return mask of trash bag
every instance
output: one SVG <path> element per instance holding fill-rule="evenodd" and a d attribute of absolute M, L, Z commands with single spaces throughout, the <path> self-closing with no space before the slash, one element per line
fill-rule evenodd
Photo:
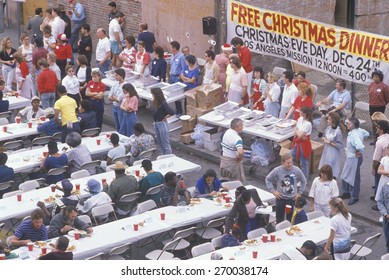
<path fill-rule="evenodd" d="M 195 145 L 199 147 L 204 147 L 204 141 L 203 132 L 207 129 L 209 129 L 209 127 L 207 127 L 201 124 L 197 124 L 194 129 L 194 131 L 191 135 L 191 138 L 195 140 Z"/>
<path fill-rule="evenodd" d="M 271 141 L 267 141 L 264 139 L 259 138 L 259 139 L 254 140 L 256 141 L 251 145 L 252 154 L 251 152 L 251 162 L 256 165 L 259 166 L 267 166 L 271 163 L 275 161 L 275 157 L 273 149 L 273 146 Z"/>

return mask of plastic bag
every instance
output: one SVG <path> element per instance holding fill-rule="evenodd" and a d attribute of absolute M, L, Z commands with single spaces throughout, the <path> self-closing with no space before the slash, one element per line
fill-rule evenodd
<path fill-rule="evenodd" d="M 203 132 L 207 129 L 204 125 L 200 124 L 197 124 L 195 128 L 194 127 L 194 131 L 191 135 L 191 138 L 195 140 L 195 145 L 199 147 L 204 147 L 204 145 Z"/>
<path fill-rule="evenodd" d="M 256 165 L 259 166 L 267 166 L 271 163 L 274 162 L 275 158 L 272 143 L 271 141 L 267 141 L 264 139 L 256 139 L 254 143 L 251 146 L 252 153 L 251 154 L 251 162 Z"/>

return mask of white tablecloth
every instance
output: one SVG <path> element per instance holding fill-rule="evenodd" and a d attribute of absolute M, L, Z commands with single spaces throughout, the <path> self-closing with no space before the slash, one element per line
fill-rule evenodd
<path fill-rule="evenodd" d="M 28 127 L 27 123 L 21 123 L 19 124 L 13 123 L 6 125 L 0 126 L 0 141 L 14 140 L 15 139 L 20 137 L 24 137 L 32 135 L 40 134 L 37 130 L 37 125 L 34 121 L 33 124 L 32 128 L 28 128 Z M 3 127 L 7 125 L 7 132 L 4 132 Z"/>
<path fill-rule="evenodd" d="M 9 101 L 9 110 L 11 111 L 16 109 L 20 109 L 31 105 L 30 100 L 24 97 L 20 96 L 17 98 L 14 96 L 8 96 L 3 99 Z"/>

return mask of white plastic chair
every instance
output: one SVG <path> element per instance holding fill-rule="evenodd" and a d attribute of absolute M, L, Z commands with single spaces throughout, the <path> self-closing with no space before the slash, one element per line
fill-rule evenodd
<path fill-rule="evenodd" d="M 150 196 L 155 195 L 160 193 L 163 186 L 163 184 L 161 184 L 154 187 L 150 187 L 152 188 L 148 189 L 144 197 L 143 198 L 143 199 Z"/>
<path fill-rule="evenodd" d="M 28 180 L 30 181 L 25 181 L 25 182 L 20 184 L 19 186 L 19 190 L 23 192 L 26 192 L 31 191 L 35 189 L 39 188 L 40 185 L 39 185 L 38 181 L 34 180 Z"/>
<path fill-rule="evenodd" d="M 141 152 L 138 158 L 141 160 L 145 159 L 149 159 L 151 160 L 153 156 L 156 151 L 156 148 L 152 148 L 152 149 L 145 151 Z"/>
<path fill-rule="evenodd" d="M 324 213 L 323 212 L 319 210 L 320 211 L 315 211 L 306 213 L 308 220 L 316 219 L 317 218 L 324 216 Z"/>
<path fill-rule="evenodd" d="M 253 239 L 261 237 L 263 234 L 267 234 L 267 233 L 266 229 L 262 228 L 258 228 L 258 229 L 253 230 L 247 233 L 248 240 L 249 239 Z"/>
<path fill-rule="evenodd" d="M 133 166 L 141 165 L 143 160 L 144 159 L 140 160 L 137 160 L 133 162 Z"/>
<path fill-rule="evenodd" d="M 1 117 L 0 119 L 0 123 L 1 127 L 3 125 L 8 125 L 9 123 L 8 119 L 3 117 Z"/>
<path fill-rule="evenodd" d="M 170 242 L 168 242 L 161 251 L 160 249 L 154 250 L 145 255 L 145 258 L 151 260 L 172 260 L 174 257 L 175 256 L 171 253 L 167 251 L 168 249 L 174 251 L 174 250 L 181 241 L 181 237 L 179 237 L 174 240 Z"/>
<path fill-rule="evenodd" d="M 86 177 L 90 176 L 90 174 L 88 170 L 82 169 L 83 170 L 76 171 L 72 173 L 71 173 L 70 177 L 72 178 L 70 179 L 77 179 Z"/>
<path fill-rule="evenodd" d="M 138 213 L 141 214 L 147 211 L 157 208 L 155 201 L 150 199 L 144 202 L 138 204 L 137 209 Z"/>
<path fill-rule="evenodd" d="M 211 242 L 213 245 L 215 249 L 218 249 L 222 247 L 222 238 L 225 236 L 223 235 L 216 237 L 211 240 Z"/>
<path fill-rule="evenodd" d="M 1 183 L 0 184 L 0 191 L 3 191 L 8 189 L 12 189 L 14 185 L 14 181 L 9 181 Z"/>
<path fill-rule="evenodd" d="M 89 137 L 93 137 L 99 135 L 100 131 L 100 128 L 96 127 L 96 128 L 85 129 L 81 134 L 82 137 L 84 138 Z"/>
<path fill-rule="evenodd" d="M 193 247 L 191 250 L 192 256 L 195 257 L 206 254 L 210 252 L 215 251 L 215 248 L 213 244 L 209 242 L 207 242 Z"/>
<path fill-rule="evenodd" d="M 116 220 L 117 220 L 117 216 L 116 215 L 113 207 L 112 204 L 106 204 L 98 206 L 92 208 L 91 213 L 95 222 L 96 225 L 98 225 L 98 221 L 99 217 L 103 217 L 108 216 L 112 213 L 115 219 Z"/>
<path fill-rule="evenodd" d="M 287 220 L 281 222 L 277 224 L 276 225 L 276 231 L 277 231 L 288 228 L 289 227 L 291 227 L 291 223 Z"/>
<path fill-rule="evenodd" d="M 227 188 L 228 190 L 232 190 L 237 188 L 241 186 L 243 186 L 242 182 L 237 180 L 238 181 L 234 181 L 224 182 L 223 181 L 222 186 Z"/>

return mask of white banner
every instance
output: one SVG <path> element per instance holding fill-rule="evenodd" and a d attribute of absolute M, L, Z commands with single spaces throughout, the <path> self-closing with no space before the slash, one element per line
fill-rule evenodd
<path fill-rule="evenodd" d="M 384 81 L 389 85 L 389 38 L 382 36 L 365 32 L 338 27 L 282 13 L 240 3 L 236 1 L 228 0 L 227 13 L 227 38 L 228 43 L 234 37 L 240 37 L 252 52 L 279 57 L 334 76 L 358 83 L 367 84 L 371 83 L 371 73 L 376 69 L 380 69 L 384 74 Z"/>

